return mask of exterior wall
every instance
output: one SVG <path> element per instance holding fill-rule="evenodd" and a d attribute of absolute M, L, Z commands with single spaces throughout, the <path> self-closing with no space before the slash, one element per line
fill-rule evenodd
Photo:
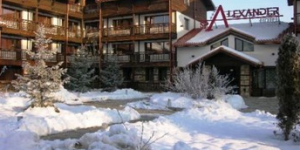
<path fill-rule="evenodd" d="M 177 39 L 181 37 L 191 30 L 195 28 L 199 28 L 200 26 L 200 22 L 195 20 L 192 18 L 183 14 L 183 13 L 177 11 L 176 14 L 176 25 L 177 35 Z M 185 30 L 185 18 L 189 20 L 189 30 Z"/>
<path fill-rule="evenodd" d="M 271 44 L 264 45 L 260 45 L 254 44 L 254 51 L 250 52 L 243 52 L 246 54 L 260 60 L 264 63 L 264 66 L 274 66 L 278 56 L 277 55 L 279 45 Z M 178 58 L 177 56 L 178 65 L 179 67 L 183 67 L 187 65 L 188 65 L 188 63 L 196 58 L 201 56 L 205 54 L 211 50 L 209 46 L 215 43 L 215 42 L 205 46 L 199 47 L 187 47 L 177 48 L 177 52 Z M 235 36 L 231 35 L 230 35 L 217 41 L 216 42 L 222 41 L 223 39 L 228 38 L 229 42 L 227 43 L 229 43 L 228 47 L 235 49 Z"/>

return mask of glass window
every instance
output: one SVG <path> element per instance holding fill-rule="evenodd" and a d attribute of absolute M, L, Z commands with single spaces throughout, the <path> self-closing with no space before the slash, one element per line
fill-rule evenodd
<path fill-rule="evenodd" d="M 147 24 L 164 24 L 169 23 L 169 16 L 167 15 L 161 15 L 157 16 L 149 16 L 145 18 Z"/>
<path fill-rule="evenodd" d="M 114 44 L 112 45 L 113 49 L 113 53 L 116 54 L 121 55 L 128 54 L 132 54 L 134 51 L 134 47 L 133 43 L 126 43 L 122 44 Z"/>
<path fill-rule="evenodd" d="M 165 81 L 167 78 L 167 68 L 159 68 L 158 72 L 159 70 L 159 81 Z"/>
<path fill-rule="evenodd" d="M 184 25 L 185 30 L 189 30 L 189 19 L 185 18 L 184 19 L 185 27 Z"/>
<path fill-rule="evenodd" d="M 276 73 L 276 69 L 274 68 L 269 68 L 271 69 L 266 69 L 266 88 L 269 89 L 276 88 L 276 76 L 277 78 Z"/>
<path fill-rule="evenodd" d="M 151 42 L 145 43 L 145 46 L 146 52 L 151 53 L 168 53 L 170 49 L 170 47 L 169 42 L 166 42 L 162 41 L 160 42 Z"/>
<path fill-rule="evenodd" d="M 252 43 L 236 38 L 235 39 L 235 49 L 239 51 L 254 51 L 254 45 Z"/>
<path fill-rule="evenodd" d="M 184 4 L 188 6 L 190 5 L 190 0 L 184 0 Z"/>
<path fill-rule="evenodd" d="M 211 49 L 214 49 L 222 45 L 227 46 L 228 46 L 228 38 L 225 39 L 220 41 L 219 41 L 211 45 Z"/>
<path fill-rule="evenodd" d="M 146 81 L 153 81 L 154 79 L 154 69 L 152 68 L 146 68 Z"/>
<path fill-rule="evenodd" d="M 235 39 L 235 49 L 239 51 L 243 51 L 243 41 L 239 39 Z"/>

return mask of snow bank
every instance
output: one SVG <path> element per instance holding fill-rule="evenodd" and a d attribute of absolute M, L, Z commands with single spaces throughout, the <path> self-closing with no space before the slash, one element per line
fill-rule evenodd
<path fill-rule="evenodd" d="M 132 89 L 120 89 L 113 92 L 105 92 L 93 91 L 81 94 L 81 98 L 80 96 L 81 101 L 85 102 L 90 101 L 95 101 L 112 100 L 122 100 L 135 99 L 146 98 L 147 96 L 147 95 L 140 92 L 136 91 Z"/>
<path fill-rule="evenodd" d="M 144 146 L 145 140 L 141 141 L 141 137 L 137 133 L 135 129 L 127 129 L 125 126 L 121 125 L 114 125 L 109 128 L 109 130 L 104 132 L 88 133 L 84 135 L 78 140 L 53 141 L 47 141 L 41 145 L 43 146 L 41 147 L 45 147 L 48 145 L 52 145 L 47 147 L 50 149 L 66 149 L 68 150 L 75 149 L 75 143 L 77 143 L 77 148 L 91 150 L 138 150 L 138 148 Z"/>
<path fill-rule="evenodd" d="M 248 107 L 245 103 L 243 99 L 240 95 L 225 95 L 225 98 L 224 96 L 223 100 L 228 103 L 234 108 L 238 110 L 243 109 Z"/>
<path fill-rule="evenodd" d="M 56 113 L 52 107 L 44 108 L 31 108 L 24 112 L 25 113 L 19 114 L 24 118 L 20 121 L 19 130 L 24 131 L 30 131 L 35 133 L 39 135 L 44 135 L 56 133 L 79 128 L 86 128 L 91 127 L 100 126 L 104 123 L 108 124 L 109 123 L 114 123 L 118 122 L 127 121 L 140 118 L 139 113 L 132 109 L 128 107 L 121 111 L 119 111 L 122 118 L 120 117 L 117 110 L 105 109 L 99 109 L 95 107 L 89 106 L 70 106 L 63 104 L 56 104 L 61 113 Z"/>
<path fill-rule="evenodd" d="M 150 100 L 146 101 L 142 101 L 130 103 L 126 105 L 134 108 L 143 109 L 165 110 L 170 107 L 177 108 L 186 108 L 201 107 L 199 103 L 204 100 L 195 100 L 191 98 L 178 93 L 167 92 L 165 93 L 155 94 L 150 97 Z M 229 104 L 234 108 L 238 110 L 243 108 L 247 108 L 243 99 L 240 95 L 227 95 L 217 101 L 223 101 Z M 212 100 L 210 101 L 214 101 L 216 100 Z"/>
<path fill-rule="evenodd" d="M 158 119 L 144 124 L 144 137 L 150 137 L 154 131 L 157 136 L 167 133 L 167 135 L 153 144 L 152 148 L 157 150 L 170 149 L 176 150 L 177 149 L 183 150 L 194 149 L 209 149 L 218 150 L 229 149 L 244 150 L 248 149 L 279 150 L 298 150 L 300 145 L 294 144 L 290 141 L 286 142 L 274 136 L 272 132 L 278 128 L 274 123 L 276 120 L 275 116 L 268 113 L 259 112 L 259 111 L 251 113 L 242 113 L 237 110 L 232 108 L 229 104 L 223 101 L 215 101 L 203 100 L 198 104 L 204 107 L 185 109 L 184 111 L 178 112 L 170 116 L 159 117 Z M 130 126 L 130 127 L 138 129 L 141 133 L 141 123 L 137 123 Z"/>

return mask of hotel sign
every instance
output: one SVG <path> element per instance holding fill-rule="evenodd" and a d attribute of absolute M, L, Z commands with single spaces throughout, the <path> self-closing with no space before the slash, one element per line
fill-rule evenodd
<path fill-rule="evenodd" d="M 225 12 L 223 9 L 224 8 L 220 5 L 217 9 L 209 25 L 206 29 L 208 31 L 212 30 L 212 27 L 215 21 L 224 21 L 225 26 L 228 27 L 228 23 L 227 20 L 232 20 L 251 19 L 260 19 L 260 22 L 272 22 L 279 21 L 279 17 L 282 17 L 279 12 L 279 7 L 274 7 L 262 8 L 252 9 L 234 10 L 230 10 Z M 217 17 L 219 13 L 221 13 L 222 19 L 217 19 Z"/>
<path fill-rule="evenodd" d="M 279 7 L 270 7 L 268 8 L 264 8 L 252 9 L 234 10 L 230 11 L 232 10 L 227 11 L 226 16 L 227 16 L 227 20 L 230 19 L 250 19 L 254 18 L 271 17 L 278 17 L 280 16 L 279 11 Z"/>

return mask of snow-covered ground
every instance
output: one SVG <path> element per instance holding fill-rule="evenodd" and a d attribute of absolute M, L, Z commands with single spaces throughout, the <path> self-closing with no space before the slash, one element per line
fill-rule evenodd
<path fill-rule="evenodd" d="M 61 101 L 65 103 L 72 104 L 82 104 L 83 102 L 96 101 L 115 100 L 121 100 L 140 99 L 145 98 L 149 95 L 133 90 L 134 89 L 120 89 L 113 92 L 103 92 L 100 90 L 95 90 L 88 92 L 80 94 L 79 98 L 77 93 L 68 92 L 66 89 L 62 88 L 61 89 L 59 92 L 54 93 L 54 95 L 56 98 L 56 99 Z"/>
<path fill-rule="evenodd" d="M 30 103 L 28 99 L 20 97 L 20 94 L 10 94 L 6 97 L 0 96 L 0 150 L 72 150 L 75 148 L 79 149 L 98 150 L 117 150 L 126 147 L 126 150 L 132 150 L 137 146 L 143 146 L 145 142 L 150 141 L 153 150 L 261 150 L 298 150 L 300 145 L 291 141 L 283 141 L 282 137 L 273 135 L 273 131 L 277 129 L 275 116 L 269 113 L 262 111 L 257 111 L 249 113 L 243 113 L 237 110 L 246 107 L 241 97 L 237 95 L 229 95 L 217 101 L 207 100 L 192 100 L 191 98 L 174 93 L 167 93 L 155 94 L 147 101 L 129 104 L 131 107 L 135 107 L 151 109 L 166 109 L 169 107 L 187 108 L 170 116 L 162 116 L 155 120 L 144 123 L 139 122 L 133 124 L 117 125 L 113 126 L 106 131 L 100 131 L 93 133 L 86 134 L 81 139 L 73 139 L 49 141 L 40 140 L 38 135 L 43 135 L 73 129 L 92 126 L 110 122 L 118 122 L 120 118 L 116 110 L 105 109 L 101 109 L 90 106 L 74 105 L 70 106 L 62 103 L 55 103 L 61 113 L 55 113 L 53 109 L 43 109 L 39 108 L 29 109 L 24 112 L 21 111 Z M 86 100 L 101 100 L 101 95 L 107 99 L 111 99 L 112 93 L 104 93 L 94 91 L 83 95 L 79 98 L 73 95 L 76 100 L 80 103 Z M 140 114 L 128 107 L 123 111 L 119 111 L 123 119 L 128 120 L 138 118 Z M 120 94 L 116 96 L 123 100 L 128 94 L 133 98 L 142 98 L 134 94 L 130 95 L 128 91 L 121 90 Z M 67 91 L 61 91 L 61 101 L 74 101 Z M 132 93 L 141 93 L 136 91 L 132 91 Z M 141 135 L 144 140 L 141 140 Z"/>

